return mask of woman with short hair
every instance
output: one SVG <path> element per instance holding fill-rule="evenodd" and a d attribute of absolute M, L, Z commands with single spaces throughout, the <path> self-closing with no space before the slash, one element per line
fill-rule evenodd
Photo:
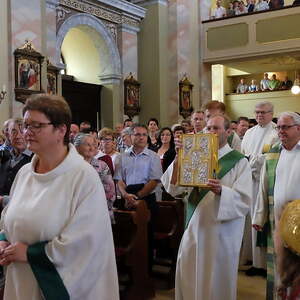
<path fill-rule="evenodd" d="M 64 300 L 81 299 L 89 300 L 102 299 L 119 299 L 118 285 L 112 233 L 103 186 L 96 172 L 77 152 L 74 146 L 68 142 L 71 119 L 71 111 L 65 100 L 59 96 L 39 94 L 29 97 L 23 109 L 24 122 L 23 127 L 23 132 L 28 149 L 35 153 L 31 162 L 23 167 L 17 175 L 13 184 L 10 195 L 10 201 L 3 211 L 1 219 L 0 264 L 7 267 L 4 295 L 5 300 L 45 300 L 60 299 Z"/>

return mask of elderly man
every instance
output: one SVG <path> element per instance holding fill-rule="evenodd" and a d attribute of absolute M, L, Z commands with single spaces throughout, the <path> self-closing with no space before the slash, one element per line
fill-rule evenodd
<path fill-rule="evenodd" d="M 131 128 L 129 127 L 125 127 L 121 132 L 121 136 L 120 136 L 122 140 L 122 146 L 119 147 L 119 152 L 121 153 L 125 152 L 132 146 L 131 135 Z"/>
<path fill-rule="evenodd" d="M 260 236 L 257 241 L 257 231 L 251 228 L 251 224 L 250 220 L 253 216 L 256 203 L 256 196 L 258 192 L 260 173 L 265 158 L 264 153 L 268 151 L 271 145 L 273 145 L 278 139 L 276 128 L 276 124 L 272 122 L 273 114 L 273 105 L 269 102 L 260 102 L 255 107 L 255 114 L 258 124 L 246 132 L 242 141 L 241 150 L 248 157 L 252 171 L 253 185 L 253 197 L 251 204 L 250 217 L 249 222 L 246 222 L 244 243 L 249 243 L 250 235 L 252 239 L 252 253 L 243 253 L 244 260 L 252 260 L 254 266 L 245 272 L 250 276 L 259 275 L 266 276 L 266 251 L 265 246 L 260 240 Z M 244 250 L 248 251 L 251 247 L 245 247 Z M 257 242 L 261 245 L 261 247 L 257 247 Z"/>
<path fill-rule="evenodd" d="M 276 129 L 277 129 L 280 142 L 273 146 L 270 151 L 266 154 L 266 160 L 262 169 L 261 180 L 257 204 L 253 220 L 254 227 L 259 230 L 267 223 L 269 224 L 268 239 L 268 270 L 267 299 L 275 299 L 274 279 L 276 279 L 276 268 L 274 271 L 273 234 L 274 226 L 277 226 L 281 213 L 286 203 L 296 199 L 300 199 L 300 191 L 299 187 L 300 177 L 300 117 L 297 113 L 291 112 L 284 112 L 279 115 Z"/>
<path fill-rule="evenodd" d="M 162 177 L 162 182 L 167 192 L 175 196 L 187 190 L 188 212 L 188 223 L 182 239 L 178 255 L 176 273 L 175 300 L 197 300 L 201 299 L 217 300 L 224 299 L 236 300 L 236 291 L 239 255 L 243 233 L 245 216 L 248 212 L 252 194 L 251 170 L 248 162 L 243 155 L 229 147 L 227 140 L 229 133 L 230 122 L 224 115 L 215 115 L 209 119 L 206 127 L 207 131 L 218 135 L 219 141 L 219 166 L 218 179 L 209 179 L 209 189 L 185 188 L 177 186 L 178 161 L 177 157 Z M 176 147 L 183 147 L 176 139 Z"/>
<path fill-rule="evenodd" d="M 26 149 L 26 144 L 22 132 L 22 127 L 23 123 L 22 119 L 15 118 L 17 119 L 11 119 L 8 125 L 8 137 L 11 147 L 11 149 L 5 159 L 1 161 L 0 168 L 0 199 L 3 205 L 7 204 L 9 199 L 8 197 L 12 184 L 17 173 L 22 166 L 30 162 L 32 157 L 32 152 Z"/>
<path fill-rule="evenodd" d="M 193 128 L 193 133 L 202 133 L 204 128 L 205 128 L 205 116 L 203 111 L 199 110 L 195 111 L 194 111 L 191 116 L 191 124 Z"/>
<path fill-rule="evenodd" d="M 9 124 L 12 120 L 13 119 L 9 119 L 4 122 L 2 131 L 6 139 L 4 143 L 0 147 L 0 151 L 5 150 L 10 150 L 11 148 L 9 140 L 8 128 Z"/>

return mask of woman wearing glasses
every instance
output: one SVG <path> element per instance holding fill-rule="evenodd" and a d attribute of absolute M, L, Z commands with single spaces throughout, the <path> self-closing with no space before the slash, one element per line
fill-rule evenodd
<path fill-rule="evenodd" d="M 104 190 L 96 171 L 77 152 L 73 145 L 68 144 L 68 139 L 71 120 L 71 114 L 70 109 L 62 97 L 39 94 L 28 99 L 23 109 L 24 123 L 24 134 L 27 146 L 35 154 L 31 162 L 23 167 L 17 175 L 11 190 L 10 202 L 2 214 L 1 223 L 0 264 L 7 267 L 4 299 L 15 300 L 83 299 L 87 300 L 102 299 L 118 299 L 118 287 L 112 235 Z"/>

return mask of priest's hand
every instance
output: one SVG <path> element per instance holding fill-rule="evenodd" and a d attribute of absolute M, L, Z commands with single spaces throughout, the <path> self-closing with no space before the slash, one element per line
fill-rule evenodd
<path fill-rule="evenodd" d="M 0 241 L 0 263 L 3 257 L 4 250 L 10 245 L 10 243 L 6 241 Z M 0 264 L 1 266 L 1 262 Z"/>
<path fill-rule="evenodd" d="M 260 225 L 254 224 L 251 226 L 257 231 L 262 231 L 263 229 Z"/>
<path fill-rule="evenodd" d="M 221 195 L 222 190 L 222 186 L 220 182 L 220 180 L 216 179 L 209 179 L 208 182 L 208 186 L 211 191 L 217 195 Z"/>
<path fill-rule="evenodd" d="M 5 248 L 1 256 L 0 257 L 0 265 L 8 265 L 12 262 L 27 262 L 27 250 L 28 246 L 26 244 L 19 242 L 12 244 Z"/>

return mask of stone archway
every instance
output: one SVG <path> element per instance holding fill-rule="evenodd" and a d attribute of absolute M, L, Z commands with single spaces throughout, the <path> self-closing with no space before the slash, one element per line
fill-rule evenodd
<path fill-rule="evenodd" d="M 99 66 L 99 84 L 103 85 L 102 95 L 105 100 L 101 104 L 102 126 L 106 126 L 111 127 L 121 119 L 123 114 L 122 110 L 123 106 L 122 104 L 121 81 L 122 76 L 121 69 L 121 60 L 117 45 L 112 35 L 109 30 L 101 20 L 91 15 L 83 13 L 74 15 L 65 20 L 58 30 L 56 42 L 56 53 L 55 60 L 58 66 L 59 65 L 61 54 L 61 48 L 65 37 L 72 28 L 77 28 L 81 30 L 89 36 L 93 42 L 96 49 L 97 49 L 100 60 L 102 62 Z"/>

